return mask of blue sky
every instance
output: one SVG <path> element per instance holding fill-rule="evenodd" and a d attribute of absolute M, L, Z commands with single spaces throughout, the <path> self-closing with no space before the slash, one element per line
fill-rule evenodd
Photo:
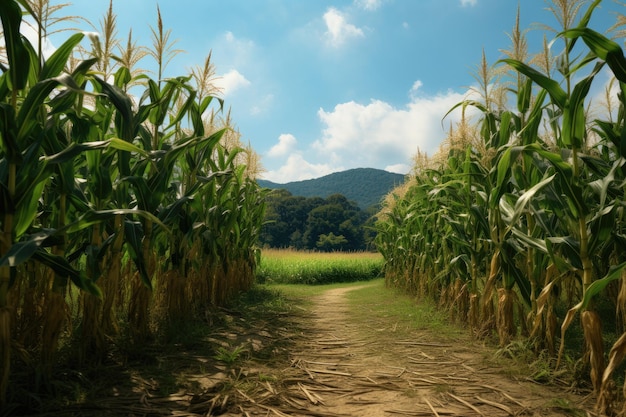
<path fill-rule="evenodd" d="M 191 67 L 202 64 L 211 50 L 225 101 L 244 143 L 250 143 L 261 157 L 265 178 L 280 183 L 319 177 L 334 172 L 357 167 L 369 167 L 404 173 L 410 171 L 411 159 L 418 149 L 432 155 L 459 114 L 454 113 L 442 122 L 445 113 L 463 98 L 474 81 L 472 75 L 484 49 L 490 64 L 503 57 L 501 50 L 509 47 L 517 8 L 520 2 L 522 27 L 528 30 L 530 52 L 539 52 L 543 33 L 532 24 L 540 23 L 559 28 L 543 0 L 193 0 L 160 0 L 159 4 L 164 24 L 178 42 L 176 46 L 186 52 L 177 56 L 167 69 L 170 76 L 187 74 Z M 130 28 L 139 44 L 151 46 L 150 27 L 156 27 L 156 0 L 113 0 L 119 35 L 124 40 Z M 82 16 L 98 25 L 109 4 L 109 0 L 76 0 L 62 13 Z M 604 0 L 592 19 L 591 27 L 602 32 L 615 22 L 614 10 L 626 11 L 611 0 Z"/>

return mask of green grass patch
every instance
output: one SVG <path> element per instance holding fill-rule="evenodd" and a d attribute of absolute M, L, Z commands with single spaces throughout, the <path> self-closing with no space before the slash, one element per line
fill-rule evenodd
<path fill-rule="evenodd" d="M 423 330 L 436 333 L 439 338 L 456 338 L 462 334 L 466 334 L 458 326 L 451 324 L 447 314 L 436 306 L 430 299 L 417 300 L 395 288 L 387 288 L 383 279 L 372 281 L 372 284 L 347 293 L 351 308 L 356 311 L 363 311 L 363 315 L 355 315 L 356 320 L 362 319 L 368 321 L 370 325 L 377 321 L 390 325 L 398 337 L 408 336 L 412 332 L 416 330 Z"/>
<path fill-rule="evenodd" d="M 351 283 L 340 283 L 317 285 L 295 284 L 273 284 L 267 285 L 267 288 L 277 291 L 293 304 L 296 303 L 301 306 L 308 306 L 313 297 L 318 296 L 331 289 L 338 288 L 362 286 L 365 282 L 353 282 Z M 381 278 L 380 282 L 383 282 Z"/>
<path fill-rule="evenodd" d="M 308 285 L 319 284 L 342 283 L 371 280 L 382 276 L 382 269 L 385 261 L 379 253 L 360 252 L 354 253 L 330 253 L 304 252 L 289 250 L 263 250 L 261 257 L 261 261 L 257 271 L 257 279 L 258 283 L 277 284 L 303 284 Z"/>

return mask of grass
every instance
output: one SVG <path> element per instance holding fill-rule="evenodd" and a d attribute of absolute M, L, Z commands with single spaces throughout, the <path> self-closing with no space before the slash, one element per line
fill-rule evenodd
<path fill-rule="evenodd" d="M 271 284 L 323 284 L 352 282 L 368 280 L 381 277 L 384 260 L 379 253 L 364 252 L 348 253 L 332 252 L 334 253 L 305 252 L 290 250 L 283 250 L 269 249 L 262 252 L 260 265 L 257 270 L 257 282 Z"/>
<path fill-rule="evenodd" d="M 446 313 L 438 308 L 431 300 L 417 300 L 397 289 L 385 287 L 384 280 L 380 279 L 373 282 L 373 284 L 348 293 L 347 296 L 352 308 L 367 311 L 362 315 L 370 321 L 372 317 L 382 321 L 394 323 L 393 328 L 395 333 L 400 337 L 414 330 L 427 330 L 435 333 L 441 338 L 457 338 L 461 333 L 465 335 L 459 327 L 451 324 Z"/>
<path fill-rule="evenodd" d="M 328 290 L 336 288 L 355 287 L 363 285 L 365 282 L 354 282 L 350 283 L 339 283 L 319 285 L 293 284 L 267 284 L 262 287 L 273 290 L 283 295 L 284 299 L 295 309 L 311 306 L 311 301 L 313 297 L 320 295 Z M 380 282 L 383 282 L 381 278 Z"/>

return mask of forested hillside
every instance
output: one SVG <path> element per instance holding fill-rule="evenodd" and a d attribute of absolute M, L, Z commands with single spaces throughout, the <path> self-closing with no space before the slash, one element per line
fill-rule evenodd
<path fill-rule="evenodd" d="M 292 182 L 281 184 L 265 180 L 256 180 L 261 187 L 273 189 L 285 189 L 295 196 L 326 198 L 334 194 L 341 194 L 351 201 L 355 201 L 362 210 L 374 206 L 378 206 L 383 198 L 395 187 L 404 182 L 404 175 L 371 168 L 357 168 L 331 174 L 315 179 Z"/>

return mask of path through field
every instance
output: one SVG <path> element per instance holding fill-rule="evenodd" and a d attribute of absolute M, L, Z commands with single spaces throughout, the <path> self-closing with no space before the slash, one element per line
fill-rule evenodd
<path fill-rule="evenodd" d="M 218 327 L 196 347 L 209 350 L 203 353 L 186 349 L 156 357 L 156 363 L 169 364 L 180 385 L 167 387 L 172 381 L 168 377 L 125 365 L 118 368 L 131 377 L 133 386 L 115 385 L 88 402 L 58 409 L 44 415 L 57 417 L 134 416 L 225 416 L 331 417 L 476 416 L 594 416 L 592 398 L 575 395 L 562 387 L 543 385 L 530 381 L 525 372 L 506 371 L 506 366 L 493 365 L 494 349 L 473 340 L 465 333 L 435 334 L 430 326 L 407 325 L 405 312 L 401 315 L 391 314 L 396 294 L 387 290 L 378 281 L 326 290 L 300 307 L 301 313 L 277 312 L 266 315 L 224 309 L 226 326 Z M 229 365 L 210 352 L 219 352 L 220 346 L 227 352 L 232 350 L 232 361 Z M 350 291 L 360 291 L 374 295 L 354 303 L 349 300 Z M 289 302 L 302 303 L 301 298 Z"/>
<path fill-rule="evenodd" d="M 440 343 L 430 335 L 416 331 L 409 338 L 395 339 L 394 323 L 383 317 L 359 317 L 355 319 L 356 314 L 368 314 L 366 307 L 360 312 L 350 311 L 346 293 L 360 287 L 350 287 L 329 290 L 315 300 L 310 319 L 304 318 L 308 323 L 303 338 L 292 353 L 292 367 L 282 385 L 289 390 L 281 395 L 286 404 L 274 408 L 278 413 L 301 416 L 557 416 L 586 416 L 585 408 L 591 409 L 589 399 L 575 396 L 525 380 L 520 381 L 503 375 L 500 370 L 490 368 L 480 351 L 480 345 L 467 340 Z"/>

